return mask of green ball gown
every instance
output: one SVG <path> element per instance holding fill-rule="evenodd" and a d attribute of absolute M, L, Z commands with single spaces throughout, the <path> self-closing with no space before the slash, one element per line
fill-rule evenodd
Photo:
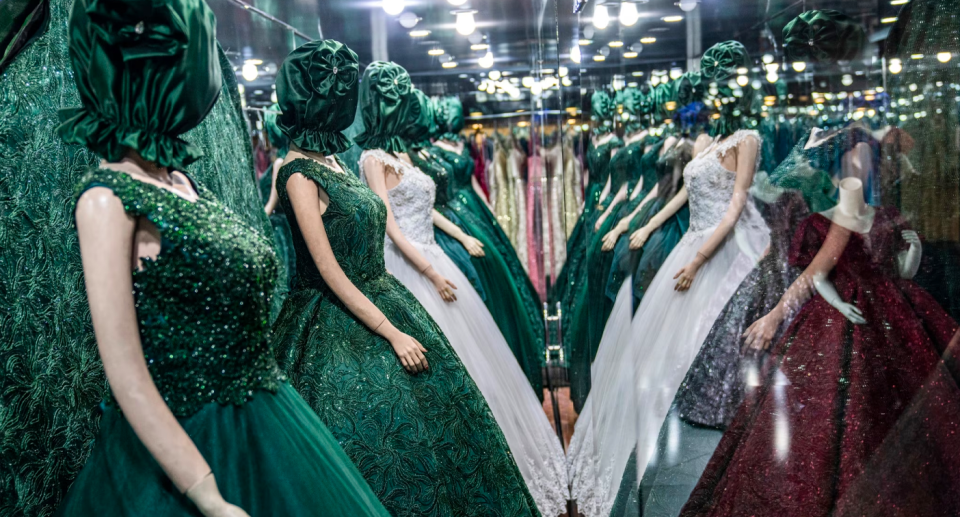
<path fill-rule="evenodd" d="M 437 325 L 409 291 L 384 268 L 386 208 L 381 199 L 352 174 L 338 173 L 312 160 L 299 159 L 282 166 L 277 179 L 278 192 L 292 229 L 297 256 L 297 280 L 274 327 L 279 363 L 294 385 L 333 433 L 389 511 L 396 516 L 533 516 L 540 515 L 496 422 L 479 391 Z M 357 320 L 324 282 L 310 254 L 289 201 L 285 183 L 296 172 L 317 183 L 329 195 L 330 203 L 322 218 L 334 255 L 347 277 L 401 331 L 413 337 L 426 348 L 430 369 L 417 375 L 406 373 L 388 342 Z"/>
<path fill-rule="evenodd" d="M 339 515 L 387 517 L 386 511 L 332 435 L 282 376 L 269 345 L 270 294 L 275 286 L 279 263 L 270 243 L 201 186 L 195 184 L 200 198 L 193 202 L 168 190 L 135 180 L 124 173 L 101 169 L 91 171 L 79 182 L 78 195 L 93 187 L 107 187 L 122 201 L 127 214 L 150 221 L 160 233 L 162 250 L 155 259 L 144 259 L 142 269 L 133 272 L 134 298 L 144 355 L 153 380 L 162 397 L 209 464 L 224 498 L 254 517 Z M 175 487 L 134 432 L 110 397 L 104 405 L 100 431 L 89 459 L 67 495 L 58 515 L 139 516 L 198 516 L 195 506 Z"/>

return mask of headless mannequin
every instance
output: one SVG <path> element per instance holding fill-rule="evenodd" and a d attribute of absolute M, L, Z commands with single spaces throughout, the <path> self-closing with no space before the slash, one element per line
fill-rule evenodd
<path fill-rule="evenodd" d="M 856 306 L 842 300 L 828 277 L 848 244 L 852 231 L 866 236 L 872 228 L 875 217 L 875 210 L 865 202 L 862 182 L 854 177 L 840 181 L 838 205 L 820 214 L 833 222 L 821 248 L 808 267 L 787 290 L 776 307 L 769 313 L 752 324 L 743 335 L 746 339 L 745 346 L 758 350 L 766 349 L 782 323 L 789 316 L 796 313 L 816 292 L 853 324 L 865 324 L 866 320 Z M 900 253 L 897 258 L 898 273 L 901 278 L 911 279 L 916 275 L 922 256 L 922 246 L 916 231 L 905 230 L 900 234 L 910 246 L 908 250 Z"/>
<path fill-rule="evenodd" d="M 615 133 L 611 132 L 604 135 L 594 137 L 593 143 L 595 148 L 597 148 L 609 142 L 615 137 Z M 609 193 L 610 187 L 610 177 L 608 176 L 607 180 L 603 189 L 599 197 L 600 200 L 604 199 Z M 611 152 L 611 156 L 615 155 L 616 149 Z M 591 173 L 594 171 L 588 171 Z"/>
<path fill-rule="evenodd" d="M 867 180 L 869 174 L 873 167 L 873 155 L 869 144 L 863 142 L 859 142 L 851 149 L 844 153 L 841 159 L 841 174 L 842 178 L 858 178 L 862 182 Z M 823 145 L 826 142 L 836 137 L 845 131 L 849 131 L 859 126 L 849 126 L 849 127 L 839 131 L 831 133 L 820 128 L 814 128 L 811 132 L 810 136 L 803 149 L 809 149 Z"/>
<path fill-rule="evenodd" d="M 462 142 L 452 142 L 442 139 L 438 139 L 434 144 L 441 148 L 457 154 L 461 154 L 465 144 Z M 487 197 L 480 185 L 476 177 L 477 176 L 471 176 L 471 185 L 473 189 L 492 212 L 493 209 Z"/>
<path fill-rule="evenodd" d="M 613 199 L 595 223 L 595 230 L 599 230 L 606 219 L 612 212 L 615 207 L 626 198 L 627 184 L 623 183 Z M 625 138 L 624 147 L 641 140 L 648 135 L 648 129 L 643 129 L 633 133 Z M 642 188 L 642 179 L 641 177 L 636 186 L 637 189 Z M 607 188 L 603 191 L 608 193 L 611 181 L 608 177 Z M 617 152 L 614 149 L 614 154 Z"/>

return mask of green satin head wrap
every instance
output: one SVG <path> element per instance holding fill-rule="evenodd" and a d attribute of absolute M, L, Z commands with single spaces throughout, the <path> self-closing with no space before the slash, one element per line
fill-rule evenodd
<path fill-rule="evenodd" d="M 600 135 L 614 131 L 613 118 L 616 113 L 616 104 L 608 92 L 601 90 L 596 90 L 591 97 L 591 120 L 595 122 L 594 133 Z"/>
<path fill-rule="evenodd" d="M 675 87 L 677 101 L 681 106 L 685 106 L 693 102 L 701 100 L 703 93 L 703 83 L 701 74 L 696 72 L 685 72 L 677 81 Z"/>
<path fill-rule="evenodd" d="M 667 107 L 667 103 L 672 102 L 676 102 L 677 98 L 676 95 L 675 82 L 664 82 L 655 87 L 652 92 L 654 100 L 654 115 L 659 121 L 670 117 L 672 113 Z"/>
<path fill-rule="evenodd" d="M 788 61 L 831 62 L 841 60 L 850 60 L 860 55 L 865 44 L 866 38 L 864 29 L 857 21 L 845 14 L 834 10 L 813 10 L 802 13 L 787 24 L 783 31 L 783 47 Z"/>
<path fill-rule="evenodd" d="M 271 144 L 277 151 L 277 157 L 281 158 L 285 157 L 289 149 L 289 138 L 282 132 L 277 124 L 278 112 L 281 110 L 277 104 L 273 104 L 264 115 L 264 128 L 269 138 Z"/>
<path fill-rule="evenodd" d="M 701 75 L 704 80 L 725 83 L 737 74 L 737 69 L 749 67 L 750 59 L 745 47 L 740 43 L 732 40 L 715 44 L 705 52 L 701 59 Z"/>
<path fill-rule="evenodd" d="M 215 104 L 220 92 L 222 79 L 215 38 L 215 17 L 204 0 L 75 0 L 70 22 L 70 56 L 82 107 L 61 110 L 58 132 L 67 142 L 85 145 L 105 159 L 112 161 L 121 160 L 128 149 L 137 151 L 143 159 L 168 167 L 183 168 L 203 155 L 199 148 L 182 140 L 178 136 L 197 126 Z"/>
<path fill-rule="evenodd" d="M 443 133 L 437 137 L 443 140 L 458 142 L 463 139 L 460 133 L 464 126 L 464 120 L 462 103 L 458 97 L 450 96 L 439 99 L 438 106 L 438 110 L 434 115 L 438 127 L 437 131 Z"/>
<path fill-rule="evenodd" d="M 49 0 L 0 0 L 0 73 L 12 62 L 14 58 L 45 31 L 50 17 Z"/>
<path fill-rule="evenodd" d="M 405 69 L 395 63 L 378 61 L 369 65 L 365 71 L 360 86 L 360 105 L 361 115 L 365 130 L 354 139 L 362 149 L 381 149 L 390 153 L 406 152 L 405 142 L 401 135 L 405 125 L 411 117 L 409 110 L 419 109 L 419 104 L 414 96 L 410 78 Z"/>
<path fill-rule="evenodd" d="M 625 125 L 626 133 L 632 133 L 643 129 L 647 124 L 646 115 L 649 115 L 645 110 L 645 97 L 638 87 L 629 87 L 624 89 L 621 95 L 624 112 L 630 115 Z"/>
<path fill-rule="evenodd" d="M 434 115 L 433 103 L 429 97 L 418 89 L 414 89 L 413 94 L 415 100 L 420 108 L 409 110 L 408 115 L 410 118 L 404 129 L 403 136 L 407 141 L 407 148 L 419 148 L 429 146 L 430 142 L 430 137 L 436 130 L 434 122 L 435 113 Z"/>
<path fill-rule="evenodd" d="M 357 55 L 344 44 L 333 40 L 316 40 L 303 45 L 289 54 L 279 69 L 276 81 L 278 103 L 282 114 L 277 117 L 277 126 L 300 149 L 327 155 L 344 152 L 351 147 L 350 141 L 343 133 L 353 122 L 358 100 L 358 86 L 359 67 Z"/>

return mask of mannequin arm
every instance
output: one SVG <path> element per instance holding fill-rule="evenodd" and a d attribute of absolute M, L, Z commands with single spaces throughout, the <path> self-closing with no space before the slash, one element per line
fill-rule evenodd
<path fill-rule="evenodd" d="M 918 271 L 922 256 L 922 245 L 917 232 L 910 230 L 903 230 L 902 236 L 910 245 L 909 249 L 900 253 L 897 258 L 898 272 L 901 278 L 909 280 L 914 278 Z"/>
<path fill-rule="evenodd" d="M 475 176 L 471 176 L 471 185 L 474 191 L 487 207 L 489 209 L 492 211 L 492 207 L 486 195 L 480 185 L 479 182 Z"/>
<path fill-rule="evenodd" d="M 131 260 L 137 221 L 125 212 L 122 202 L 108 188 L 98 187 L 87 191 L 78 200 L 75 215 L 88 300 L 98 349 L 111 390 L 126 419 L 140 440 L 180 492 L 186 494 L 206 516 L 230 510 L 236 515 L 247 515 L 224 501 L 218 490 L 209 465 L 164 401 L 151 377 L 144 358 L 133 295 Z"/>
<path fill-rule="evenodd" d="M 649 236 L 680 210 L 688 202 L 688 192 L 685 185 L 646 225 L 633 233 L 630 237 L 630 248 L 635 250 L 642 248 Z"/>
<path fill-rule="evenodd" d="M 471 256 L 476 257 L 481 257 L 485 256 L 483 245 L 479 240 L 468 235 L 460 228 L 436 210 L 432 210 L 432 217 L 435 226 L 461 243 Z"/>
<path fill-rule="evenodd" d="M 618 204 L 626 198 L 626 185 L 624 183 L 618 191 L 609 205 L 608 205 L 595 224 L 595 230 L 599 230 L 605 220 L 613 211 Z"/>
<path fill-rule="evenodd" d="M 456 297 L 450 289 L 457 289 L 452 283 L 437 272 L 430 263 L 403 235 L 393 215 L 386 185 L 385 169 L 382 162 L 372 157 L 368 156 L 362 165 L 364 173 L 370 189 L 382 199 L 387 210 L 386 234 L 411 264 L 432 282 L 443 299 L 448 302 L 455 301 Z"/>
<path fill-rule="evenodd" d="M 643 188 L 643 177 L 641 176 L 637 182 L 630 196 L 630 201 L 634 200 L 639 194 Z M 656 184 L 655 186 L 654 188 L 656 188 Z"/>
<path fill-rule="evenodd" d="M 603 238 L 602 251 L 611 251 L 615 245 L 620 236 L 629 229 L 630 223 L 633 219 L 639 213 L 643 206 L 656 196 L 659 185 L 657 183 L 647 195 L 630 214 L 620 219 L 615 227 L 608 232 Z M 636 188 L 642 188 L 641 184 Z"/>
<path fill-rule="evenodd" d="M 271 189 L 268 201 L 265 207 L 265 212 L 268 216 L 275 211 L 279 200 L 276 185 L 277 176 L 280 168 L 283 163 L 283 159 L 276 159 L 272 166 L 272 172 Z"/>
<path fill-rule="evenodd" d="M 287 190 L 296 220 L 318 271 L 326 284 L 350 312 L 372 331 L 390 342 L 404 367 L 410 374 L 428 369 L 428 364 L 423 354 L 428 351 L 413 338 L 400 332 L 386 317 L 351 281 L 342 270 L 334 254 L 326 233 L 322 218 L 323 213 L 319 201 L 322 191 L 316 183 L 297 172 L 287 180 Z"/>
<path fill-rule="evenodd" d="M 733 195 L 727 211 L 710 237 L 699 249 L 697 255 L 688 265 L 683 267 L 675 276 L 679 280 L 675 289 L 682 291 L 688 290 L 699 268 L 707 261 L 733 230 L 749 199 L 749 189 L 752 184 L 755 171 L 759 142 L 754 138 L 746 138 L 737 145 L 737 160 L 736 175 Z"/>

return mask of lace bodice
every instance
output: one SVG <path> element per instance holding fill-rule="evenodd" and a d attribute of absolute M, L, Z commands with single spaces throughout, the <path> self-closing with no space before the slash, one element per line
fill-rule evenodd
<path fill-rule="evenodd" d="M 394 218 L 402 233 L 408 241 L 423 245 L 435 245 L 432 214 L 436 193 L 436 186 L 433 180 L 418 168 L 388 154 L 381 150 L 367 150 L 362 153 L 360 163 L 361 179 L 367 183 L 363 165 L 368 157 L 381 162 L 384 166 L 398 173 L 401 181 L 387 192 Z M 390 243 L 389 236 L 386 241 Z"/>
<path fill-rule="evenodd" d="M 745 138 L 752 137 L 762 143 L 758 132 L 750 130 L 740 130 L 719 144 L 713 144 L 688 163 L 683 173 L 684 181 L 689 193 L 690 221 L 689 233 L 693 234 L 710 230 L 718 225 L 729 207 L 733 195 L 736 177 L 736 173 L 722 166 L 721 159 L 725 153 L 739 145 Z M 766 225 L 751 199 L 748 199 L 736 225 L 736 229 L 765 229 Z"/>

